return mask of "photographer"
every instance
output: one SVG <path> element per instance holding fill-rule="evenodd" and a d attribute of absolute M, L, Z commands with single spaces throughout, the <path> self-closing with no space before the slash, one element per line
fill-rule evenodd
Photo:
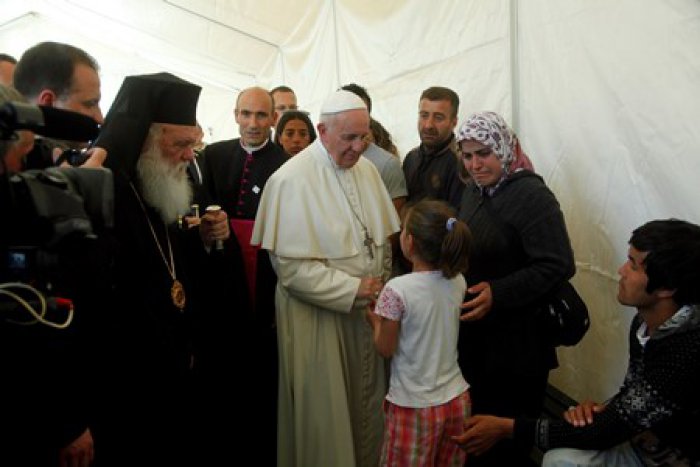
<path fill-rule="evenodd" d="M 0 464 L 19 466 L 87 466 L 93 459 L 93 444 L 88 424 L 87 401 L 82 388 L 87 375 L 82 356 L 82 342 L 79 329 L 82 320 L 77 318 L 63 326 L 52 327 L 39 322 L 27 323 L 28 314 L 3 293 L 0 320 L 0 367 L 5 383 L 3 416 L 0 425 L 3 447 L 0 451 Z M 10 190 L 9 177 L 20 170 L 23 158 L 32 148 L 34 137 L 32 131 L 20 130 L 11 135 L 9 139 L 0 141 L 0 198 L 9 222 L 9 228 L 0 229 L 0 251 L 3 255 L 3 261 L 8 261 L 8 247 L 19 237 L 22 242 L 31 242 L 22 230 L 31 224 L 20 226 L 22 214 L 30 215 L 29 210 L 15 204 L 16 199 Z M 0 106 L 11 101 L 20 102 L 25 100 L 15 89 L 0 85 Z M 64 273 L 68 275 L 85 267 L 85 263 L 67 265 Z M 6 263 L 0 266 L 0 281 L 5 289 Z M 45 319 L 64 319 L 64 313 L 50 314 L 52 309 Z M 70 280 L 61 280 L 56 285 L 67 285 Z"/>
<path fill-rule="evenodd" d="M 103 123 L 103 118 L 99 103 L 101 96 L 101 85 L 98 73 L 99 67 L 95 59 L 82 49 L 66 44 L 54 42 L 40 42 L 24 52 L 17 64 L 14 75 L 14 87 L 33 104 L 73 111 L 92 118 L 99 124 Z M 82 142 L 44 138 L 37 138 L 34 149 L 26 156 L 24 169 L 41 169 L 61 164 L 66 157 L 72 165 L 82 165 L 87 155 L 80 152 L 87 146 Z M 99 166 L 100 160 L 90 162 L 89 166 Z"/>

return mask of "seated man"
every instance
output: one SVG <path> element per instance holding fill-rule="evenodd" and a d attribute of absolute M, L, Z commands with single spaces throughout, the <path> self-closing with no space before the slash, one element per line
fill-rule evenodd
<path fill-rule="evenodd" d="M 636 307 L 638 312 L 631 325 L 629 341 L 630 352 L 628 369 L 622 388 L 605 404 L 586 402 L 565 412 L 563 420 L 538 420 L 512 419 L 489 416 L 475 416 L 465 422 L 465 432 L 457 439 L 467 452 L 478 455 L 486 451 L 501 438 L 512 437 L 518 442 L 534 443 L 543 450 L 562 448 L 547 452 L 543 461 L 543 466 L 586 465 L 696 465 L 700 459 L 700 438 L 697 429 L 700 414 L 700 314 L 700 226 L 677 220 L 655 220 L 633 230 L 627 260 L 620 269 L 618 299 L 621 304 Z"/>

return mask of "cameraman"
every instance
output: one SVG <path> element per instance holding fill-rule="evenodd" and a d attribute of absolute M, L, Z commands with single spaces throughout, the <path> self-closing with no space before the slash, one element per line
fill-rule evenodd
<path fill-rule="evenodd" d="M 5 403 L 0 429 L 3 445 L 0 455 L 0 464 L 19 466 L 72 466 L 87 467 L 93 460 L 93 443 L 87 420 L 86 406 L 81 379 L 86 376 L 81 356 L 80 338 L 75 322 L 65 329 L 56 329 L 37 323 L 30 325 L 20 325 L 9 320 L 17 318 L 11 302 L 4 301 L 0 318 L 0 367 L 5 383 Z M 9 175 L 19 172 L 24 157 L 32 148 L 34 137 L 32 131 L 16 131 L 13 139 L 0 141 L 0 199 L 12 224 L 7 228 L 0 229 L 0 250 L 3 262 L 7 260 L 5 254 L 15 231 L 21 230 L 13 213 L 17 210 L 9 186 Z M 13 101 L 26 100 L 14 89 L 0 84 L 0 105 Z M 0 273 L 4 272 L 6 265 L 1 264 Z M 5 277 L 0 274 L 0 282 L 5 282 Z"/>
<path fill-rule="evenodd" d="M 99 104 L 101 98 L 99 68 L 95 59 L 82 49 L 66 44 L 54 42 L 42 42 L 25 51 L 18 62 L 14 74 L 14 87 L 33 104 L 58 108 L 77 112 L 92 118 L 100 125 L 103 121 L 103 116 Z M 41 169 L 53 166 L 62 154 L 72 154 L 67 150 L 76 150 L 78 158 L 79 151 L 85 148 L 86 144 L 78 142 L 37 138 L 34 150 L 25 159 L 24 169 Z M 72 165 L 81 165 L 84 159 L 80 159 Z M 97 166 L 91 162 L 88 166 Z"/>

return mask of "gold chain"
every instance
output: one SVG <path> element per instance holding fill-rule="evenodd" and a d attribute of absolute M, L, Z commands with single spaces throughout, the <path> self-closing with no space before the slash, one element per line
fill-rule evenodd
<path fill-rule="evenodd" d="M 167 225 L 164 225 L 165 229 L 166 240 L 167 240 L 170 263 L 169 264 L 161 245 L 157 238 L 153 225 L 149 217 L 145 206 L 138 192 L 131 181 L 129 183 L 143 211 L 157 247 L 165 264 L 167 270 L 173 281 L 171 288 L 171 298 L 174 305 L 182 311 L 185 307 L 185 294 L 183 285 L 177 280 L 174 259 Z"/>

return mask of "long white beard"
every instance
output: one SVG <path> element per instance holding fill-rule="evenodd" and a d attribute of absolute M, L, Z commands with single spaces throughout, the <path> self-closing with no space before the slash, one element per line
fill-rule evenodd
<path fill-rule="evenodd" d="M 140 182 L 141 194 L 145 202 L 156 210 L 166 224 L 174 223 L 180 215 L 184 215 L 189 211 L 192 198 L 192 190 L 186 172 L 186 162 L 174 167 L 164 159 L 159 146 L 153 145 L 150 149 L 142 153 L 137 163 L 137 172 Z"/>

